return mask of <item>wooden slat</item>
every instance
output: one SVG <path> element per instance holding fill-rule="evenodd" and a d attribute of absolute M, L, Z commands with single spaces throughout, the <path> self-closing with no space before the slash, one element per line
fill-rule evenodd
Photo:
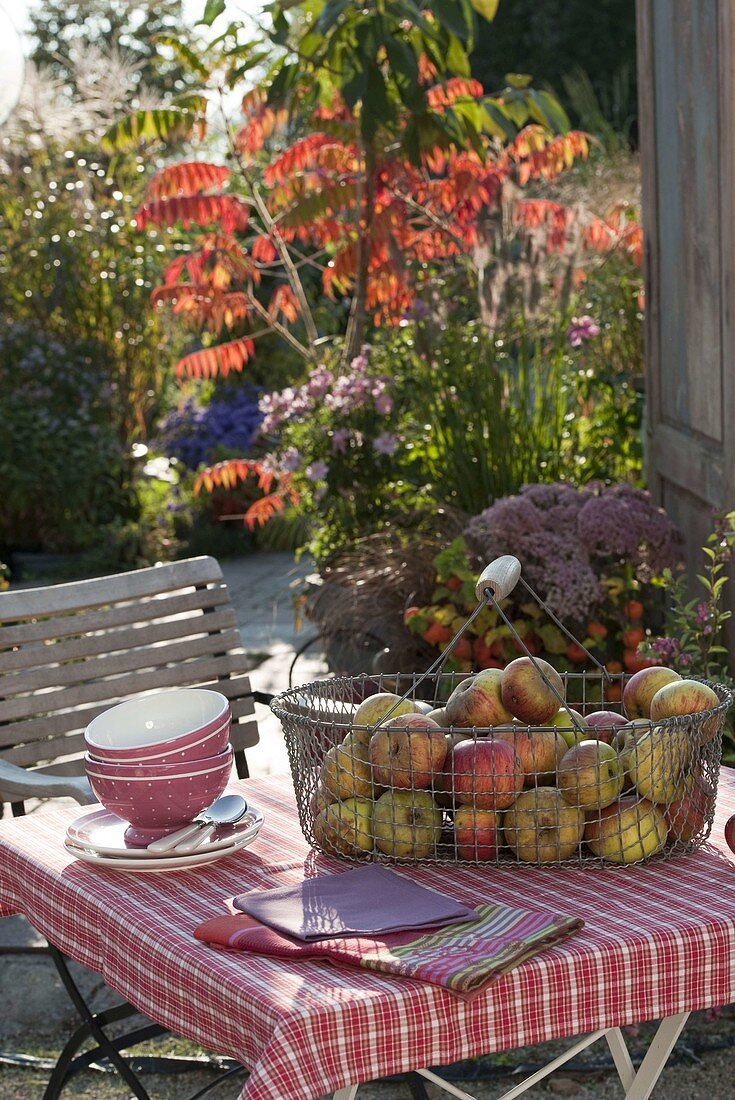
<path fill-rule="evenodd" d="M 116 685 L 127 682 L 129 688 L 129 678 L 108 682 L 108 692 L 103 701 L 98 700 L 93 705 L 76 707 L 71 710 L 57 714 L 48 713 L 0 726 L 0 745 L 11 746 L 26 742 L 65 735 L 82 730 L 100 713 L 124 699 L 143 692 L 143 688 L 115 694 Z M 248 676 L 242 672 L 248 664 L 244 653 L 228 655 L 230 659 L 243 661 L 224 680 L 217 675 L 203 676 L 198 680 L 195 675 L 189 674 L 177 684 L 167 686 L 208 687 L 218 691 L 232 701 L 242 696 L 249 697 L 252 692 Z M 241 711 L 244 715 L 251 713 L 250 709 Z M 154 685 L 152 690 L 160 690 L 159 685 Z M 249 705 L 254 706 L 250 697 Z M 194 668 L 194 663 L 187 667 Z"/>
<path fill-rule="evenodd" d="M 39 690 L 45 687 L 74 682 L 74 675 L 69 679 L 61 678 L 62 666 L 67 662 L 74 662 L 72 670 L 79 682 L 93 676 L 97 678 L 105 673 L 99 664 L 100 656 L 123 652 L 136 653 L 138 667 L 161 659 L 161 644 L 236 629 L 236 618 L 233 609 L 229 607 L 212 613 L 193 615 L 145 626 L 81 636 L 47 646 L 31 645 L 0 656 L 0 687 L 0 698 L 7 694 L 16 694 L 18 690 Z M 94 669 L 86 676 L 81 665 L 83 660 Z M 155 646 L 159 651 L 150 653 L 151 661 L 146 660 L 146 650 Z M 12 685 L 6 692 L 6 682 Z M 49 670 L 44 676 L 43 668 Z"/>
<path fill-rule="evenodd" d="M 152 670 L 217 652 L 225 653 L 239 644 L 239 636 L 236 630 L 229 630 L 211 637 L 207 635 L 166 645 L 99 657 L 92 661 L 41 670 L 36 676 L 28 672 L 13 674 L 3 678 L 1 690 L 6 699 L 0 702 L 0 722 L 36 713 L 51 702 L 54 710 L 77 706 L 77 697 L 90 681 L 98 682 L 109 677 L 115 677 L 144 668 Z M 54 683 L 60 685 L 59 690 L 52 690 L 45 699 L 43 694 L 19 695 L 36 687 L 40 693 L 44 688 L 53 687 Z"/>
<path fill-rule="evenodd" d="M 217 561 L 211 557 L 203 556 L 113 576 L 3 593 L 0 597 L 0 620 L 6 622 L 95 607 L 200 585 L 222 582 L 222 571 Z"/>
<path fill-rule="evenodd" d="M 9 700 L 0 704 L 0 723 L 6 723 L 37 714 L 46 703 L 48 714 L 61 708 L 75 708 L 82 705 L 108 699 L 112 693 L 124 697 L 140 692 L 167 687 L 190 685 L 206 679 L 217 679 L 231 671 L 237 671 L 239 662 L 230 654 L 208 659 L 204 653 L 200 660 L 179 661 L 172 666 L 123 675 L 112 681 L 86 684 L 56 692 L 49 692 L 47 700 L 31 699 L 22 697 Z"/>
<path fill-rule="evenodd" d="M 229 595 L 225 587 L 204 588 L 183 594 L 167 594 L 161 598 L 150 597 L 144 600 L 118 604 L 96 610 L 19 623 L 15 625 L 0 627 L 0 651 L 25 644 L 126 626 L 136 623 L 144 624 L 186 614 L 200 609 L 204 611 L 229 604 Z M 0 624 L 3 620 L 3 600 L 6 594 L 0 594 Z M 0 663 L 4 655 L 0 652 Z"/>
<path fill-rule="evenodd" d="M 721 448 L 714 448 L 701 439 L 693 437 L 660 422 L 654 429 L 651 438 L 649 457 L 665 481 L 672 482 L 706 503 L 711 507 L 718 507 L 723 498 L 724 476 Z"/>

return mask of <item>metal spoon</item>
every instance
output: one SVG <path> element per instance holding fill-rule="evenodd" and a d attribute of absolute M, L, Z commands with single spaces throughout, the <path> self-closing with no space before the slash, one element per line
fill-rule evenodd
<path fill-rule="evenodd" d="M 189 825 L 148 845 L 148 850 L 159 853 L 174 850 L 183 854 L 193 851 L 202 845 L 212 834 L 218 826 L 237 823 L 244 816 L 248 808 L 245 798 L 239 795 L 225 795 L 215 800 L 209 808 L 201 813 L 196 820 Z"/>

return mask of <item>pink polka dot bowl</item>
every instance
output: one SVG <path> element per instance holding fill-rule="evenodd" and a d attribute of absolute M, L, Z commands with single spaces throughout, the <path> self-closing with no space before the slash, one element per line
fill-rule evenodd
<path fill-rule="evenodd" d="M 96 760 L 117 763 L 169 763 L 193 761 L 213 757 L 228 745 L 232 714 L 227 698 L 216 690 L 196 688 L 182 688 L 133 698 L 113 706 L 93 719 L 86 728 L 84 736 L 88 754 Z"/>
<path fill-rule="evenodd" d="M 228 744 L 224 750 L 210 757 L 197 760 L 168 763 L 141 762 L 130 764 L 120 764 L 94 759 L 85 754 L 85 768 L 94 794 L 105 808 L 130 823 L 132 828 L 125 838 L 134 843 L 147 844 L 161 836 L 185 825 L 206 808 L 224 791 L 231 777 L 233 761 L 233 748 Z"/>

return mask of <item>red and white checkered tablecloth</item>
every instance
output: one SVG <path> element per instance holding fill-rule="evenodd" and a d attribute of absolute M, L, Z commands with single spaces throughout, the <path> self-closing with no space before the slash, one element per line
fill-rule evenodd
<path fill-rule="evenodd" d="M 735 772 L 723 770 L 715 825 L 708 845 L 693 855 L 631 868 L 423 867 L 414 871 L 417 879 L 471 905 L 492 900 L 580 916 L 587 924 L 581 933 L 519 967 L 470 1004 L 432 986 L 310 960 L 293 962 L 241 953 L 216 952 L 193 939 L 194 925 L 224 909 L 224 900 L 249 889 L 291 884 L 305 876 L 344 867 L 310 851 L 299 830 L 290 777 L 243 781 L 248 800 L 264 810 L 267 819 L 259 839 L 250 847 L 201 869 L 153 875 L 120 874 L 75 861 L 62 846 L 66 824 L 79 813 L 78 808 L 47 806 L 27 818 L 0 822 L 0 914 L 20 913 L 69 956 L 103 974 L 110 985 L 145 1013 L 177 1033 L 242 1061 L 252 1070 L 240 1096 L 245 1100 L 312 1100 L 351 1083 L 473 1056 L 735 1001 L 735 860 L 722 839 L 724 822 L 735 810 Z"/>

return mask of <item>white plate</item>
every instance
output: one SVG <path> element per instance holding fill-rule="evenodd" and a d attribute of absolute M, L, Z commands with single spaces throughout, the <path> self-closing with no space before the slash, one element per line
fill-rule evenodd
<path fill-rule="evenodd" d="M 171 870 L 183 870 L 210 863 L 234 853 L 252 843 L 257 837 L 259 830 L 251 831 L 230 843 L 229 847 L 222 847 L 215 850 L 195 851 L 189 855 L 168 856 L 164 855 L 148 859 L 130 859 L 119 856 L 106 856 L 76 845 L 65 839 L 64 846 L 66 851 L 77 859 L 96 866 L 117 871 L 143 873 L 156 873 Z"/>
<path fill-rule="evenodd" d="M 94 810 L 75 819 L 67 828 L 66 839 L 73 845 L 104 856 L 147 860 L 164 858 L 171 853 L 159 853 L 127 845 L 125 835 L 129 823 L 105 808 Z M 195 852 L 200 854 L 232 846 L 233 842 L 260 830 L 264 819 L 262 812 L 250 806 L 242 819 L 234 825 L 221 827 Z"/>

